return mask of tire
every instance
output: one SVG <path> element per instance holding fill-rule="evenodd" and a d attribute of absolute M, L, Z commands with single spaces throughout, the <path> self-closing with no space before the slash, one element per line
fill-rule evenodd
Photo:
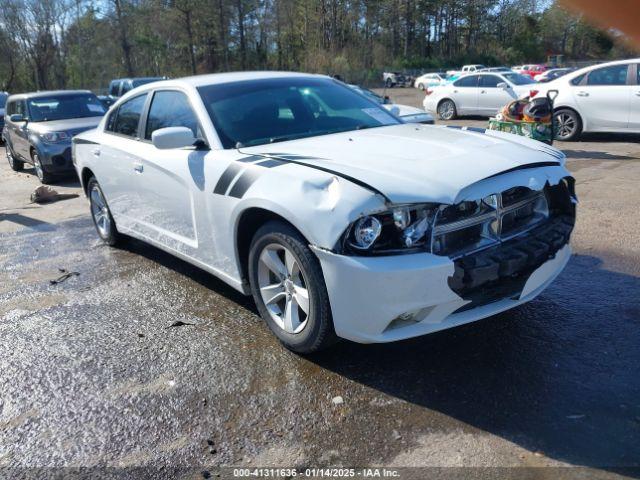
<path fill-rule="evenodd" d="M 327 348 L 338 340 L 334 330 L 328 295 L 319 261 L 311 251 L 302 235 L 289 225 L 279 221 L 270 221 L 257 230 L 251 244 L 248 261 L 251 290 L 260 314 L 275 335 L 285 347 L 297 353 L 308 354 Z"/>
<path fill-rule="evenodd" d="M 425 89 L 425 87 L 423 83 L 419 83 L 418 85 L 418 89 L 422 91 L 426 90 Z"/>
<path fill-rule="evenodd" d="M 18 172 L 24 170 L 24 162 L 16 159 L 15 156 L 11 150 L 10 146 L 5 142 L 5 149 L 6 155 L 10 168 L 14 171 Z"/>
<path fill-rule="evenodd" d="M 554 125 L 556 130 L 555 139 L 562 141 L 573 141 L 578 139 L 582 131 L 582 122 L 580 116 L 574 111 L 570 109 L 559 109 L 554 114 Z"/>
<path fill-rule="evenodd" d="M 35 170 L 36 171 L 36 175 L 42 184 L 48 184 L 53 183 L 54 177 L 49 173 L 44 171 L 41 161 L 40 161 L 38 153 L 34 151 L 32 154 L 32 159 Z"/>
<path fill-rule="evenodd" d="M 118 231 L 114 220 L 112 216 L 103 193 L 95 177 L 91 177 L 87 184 L 87 194 L 89 198 L 91 215 L 94 225 L 99 236 L 103 242 L 110 246 L 114 246 L 121 241 L 121 235 Z"/>
<path fill-rule="evenodd" d="M 446 99 L 439 104 L 437 108 L 438 117 L 442 120 L 454 120 L 457 116 L 457 112 L 455 104 L 452 100 Z"/>
<path fill-rule="evenodd" d="M 386 82 L 385 83 L 386 88 L 393 88 L 393 81 L 392 83 L 391 79 L 387 78 Z"/>

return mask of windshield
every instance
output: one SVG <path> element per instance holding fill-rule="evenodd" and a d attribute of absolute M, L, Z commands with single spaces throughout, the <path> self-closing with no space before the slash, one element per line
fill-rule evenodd
<path fill-rule="evenodd" d="M 352 89 L 370 99 L 380 104 L 384 104 L 385 102 L 383 97 L 370 90 L 357 86 L 350 86 Z"/>
<path fill-rule="evenodd" d="M 503 77 L 510 81 L 512 83 L 516 85 L 525 85 L 529 84 L 536 83 L 531 77 L 526 76 L 516 73 L 502 73 Z"/>
<path fill-rule="evenodd" d="M 400 124 L 398 120 L 376 103 L 348 87 L 328 78 L 303 78 L 290 77 L 284 78 L 253 80 L 211 85 L 197 88 L 201 96 L 225 149 L 264 144 L 354 130 Z"/>
<path fill-rule="evenodd" d="M 30 122 L 41 122 L 79 118 L 101 116 L 106 112 L 106 109 L 96 96 L 92 94 L 76 94 L 74 95 L 63 95 L 47 97 L 38 97 L 27 100 L 28 104 L 29 118 Z"/>
<path fill-rule="evenodd" d="M 0 93 L 0 108 L 5 108 L 7 97 L 8 99 L 8 95 L 4 93 Z"/>

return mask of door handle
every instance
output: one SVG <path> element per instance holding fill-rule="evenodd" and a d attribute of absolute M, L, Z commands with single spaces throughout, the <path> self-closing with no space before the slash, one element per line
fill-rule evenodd
<path fill-rule="evenodd" d="M 487 92 L 485 90 L 480 90 L 482 91 L 479 93 L 484 94 Z"/>
<path fill-rule="evenodd" d="M 577 93 L 578 96 L 585 97 L 589 96 L 589 93 L 582 91 Z"/>
<path fill-rule="evenodd" d="M 94 156 L 99 157 L 101 153 L 100 149 L 97 148 L 92 151 L 92 152 Z"/>
<path fill-rule="evenodd" d="M 133 169 L 138 173 L 142 173 L 144 168 L 143 167 L 142 163 L 136 162 L 134 162 L 133 165 Z"/>

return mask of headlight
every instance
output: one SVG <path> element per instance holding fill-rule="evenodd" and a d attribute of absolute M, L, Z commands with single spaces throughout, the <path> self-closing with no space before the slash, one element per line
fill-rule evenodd
<path fill-rule="evenodd" d="M 430 248 L 431 230 L 438 205 L 432 204 L 420 204 L 418 205 L 405 205 L 397 206 L 388 211 L 377 214 L 361 217 L 348 227 L 344 235 L 343 249 L 350 253 L 376 255 L 374 254 L 406 253 L 419 250 L 424 250 Z"/>
<path fill-rule="evenodd" d="M 65 132 L 49 132 L 41 134 L 41 138 L 46 142 L 51 143 L 55 143 L 60 142 L 66 140 L 70 138 L 68 134 Z"/>

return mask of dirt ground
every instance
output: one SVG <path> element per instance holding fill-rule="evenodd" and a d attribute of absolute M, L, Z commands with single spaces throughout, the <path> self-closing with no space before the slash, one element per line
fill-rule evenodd
<path fill-rule="evenodd" d="M 330 465 L 358 466 L 511 468 L 518 478 L 615 478 L 640 476 L 640 347 L 640 145 L 638 136 L 591 136 L 579 142 L 556 144 L 567 154 L 580 200 L 577 226 L 572 239 L 574 254 L 567 268 L 547 291 L 530 304 L 485 320 L 413 340 L 384 345 L 358 345 L 346 341 L 324 354 L 303 358 L 281 348 L 258 317 L 253 302 L 202 271 L 140 242 L 131 241 L 118 250 L 101 245 L 96 235 L 77 181 L 54 186 L 62 193 L 78 193 L 79 197 L 47 205 L 29 204 L 29 194 L 39 184 L 32 171 L 13 173 L 0 153 L 0 467 L 24 477 L 36 468 L 112 468 L 116 471 L 137 467 L 159 469 L 151 478 L 200 478 L 222 466 L 316 467 Z M 388 92 L 398 103 L 420 105 L 420 93 L 412 89 L 395 89 Z M 488 470 L 444 468 L 428 472 L 470 478 Z M 53 286 L 49 281 L 60 275 L 59 268 L 79 274 Z M 451 121 L 459 125 L 486 125 L 485 119 Z M 404 473 L 423 479 L 425 470 L 415 469 Z M 192 325 L 169 327 L 176 319 Z M 550 470 L 531 467 L 571 467 Z"/>

